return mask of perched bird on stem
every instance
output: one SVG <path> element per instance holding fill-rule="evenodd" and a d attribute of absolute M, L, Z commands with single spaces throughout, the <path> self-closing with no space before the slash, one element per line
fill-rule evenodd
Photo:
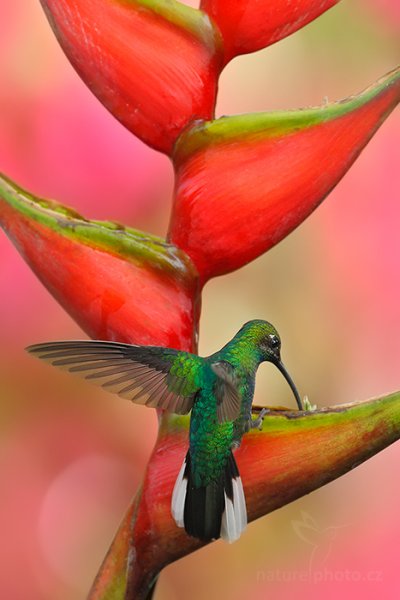
<path fill-rule="evenodd" d="M 245 324 L 233 338 L 221 350 L 205 358 L 186 352 L 162 347 L 142 346 L 103 341 L 66 341 L 37 344 L 26 348 L 29 352 L 58 367 L 79 375 L 103 388 L 139 404 L 180 414 L 191 413 L 188 451 L 176 481 L 172 496 L 171 511 L 177 525 L 184 528 L 189 535 L 206 541 L 220 537 L 229 542 L 237 541 L 247 524 L 246 504 L 241 479 L 232 451 L 239 447 L 243 435 L 252 428 L 261 426 L 266 409 L 262 410 L 258 418 L 252 420 L 251 411 L 257 367 L 264 361 L 273 363 L 282 373 L 293 391 L 299 409 L 303 410 L 302 402 L 294 384 L 280 359 L 281 341 L 276 329 L 266 321 L 254 320 Z"/>

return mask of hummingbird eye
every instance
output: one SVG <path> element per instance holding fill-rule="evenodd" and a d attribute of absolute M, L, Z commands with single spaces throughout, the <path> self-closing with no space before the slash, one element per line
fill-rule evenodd
<path fill-rule="evenodd" d="M 269 345 L 272 349 L 276 349 L 280 347 L 280 339 L 275 335 L 270 335 L 269 338 Z"/>

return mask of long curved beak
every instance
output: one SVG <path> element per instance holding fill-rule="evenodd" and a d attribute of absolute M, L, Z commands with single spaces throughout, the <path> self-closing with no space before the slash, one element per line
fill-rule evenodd
<path fill-rule="evenodd" d="M 304 409 L 303 405 L 296 387 L 293 381 L 288 372 L 283 364 L 280 360 L 275 360 L 274 363 L 285 378 L 289 385 L 295 397 L 299 410 L 303 411 Z"/>

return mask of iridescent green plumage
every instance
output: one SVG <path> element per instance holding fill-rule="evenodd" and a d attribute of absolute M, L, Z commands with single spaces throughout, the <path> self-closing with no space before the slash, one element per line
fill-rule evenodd
<path fill-rule="evenodd" d="M 263 322 L 254 321 L 245 325 L 227 345 L 216 353 L 204 359 L 203 374 L 203 384 L 196 397 L 191 417 L 190 432 L 190 448 L 195 482 L 197 486 L 206 485 L 213 479 L 219 476 L 223 469 L 233 446 L 238 446 L 244 433 L 248 430 L 251 417 L 251 408 L 253 396 L 256 371 L 262 359 L 259 341 L 262 335 L 277 335 L 275 330 L 270 325 Z M 237 388 L 241 402 L 241 411 L 237 418 L 233 421 L 218 423 L 216 412 L 217 401 L 214 390 L 218 377 L 213 373 L 211 365 L 225 360 L 234 367 Z"/>
<path fill-rule="evenodd" d="M 219 351 L 207 358 L 166 348 L 128 345 L 115 342 L 88 341 L 52 342 L 31 346 L 28 350 L 54 365 L 78 374 L 107 389 L 137 403 L 182 414 L 192 411 L 190 424 L 189 451 L 177 479 L 172 499 L 172 513 L 178 525 L 183 526 L 190 535 L 208 540 L 221 536 L 231 542 L 239 537 L 247 522 L 246 509 L 242 485 L 232 451 L 239 446 L 243 435 L 252 426 L 251 411 L 256 371 L 262 361 L 271 361 L 281 370 L 294 392 L 300 410 L 302 406 L 296 390 L 280 359 L 280 339 L 274 327 L 265 321 L 255 320 L 245 324 L 232 340 Z"/>

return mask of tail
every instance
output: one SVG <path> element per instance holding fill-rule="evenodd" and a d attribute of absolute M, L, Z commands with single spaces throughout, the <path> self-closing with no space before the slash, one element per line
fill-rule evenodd
<path fill-rule="evenodd" d="M 196 488 L 193 483 L 190 454 L 188 451 L 176 481 L 172 497 L 171 509 L 172 515 L 177 525 L 184 528 L 189 535 L 207 542 L 220 537 L 230 543 L 237 540 L 247 525 L 247 513 L 243 488 L 236 462 L 231 451 L 224 469 L 219 480 L 210 482 L 206 487 Z"/>

